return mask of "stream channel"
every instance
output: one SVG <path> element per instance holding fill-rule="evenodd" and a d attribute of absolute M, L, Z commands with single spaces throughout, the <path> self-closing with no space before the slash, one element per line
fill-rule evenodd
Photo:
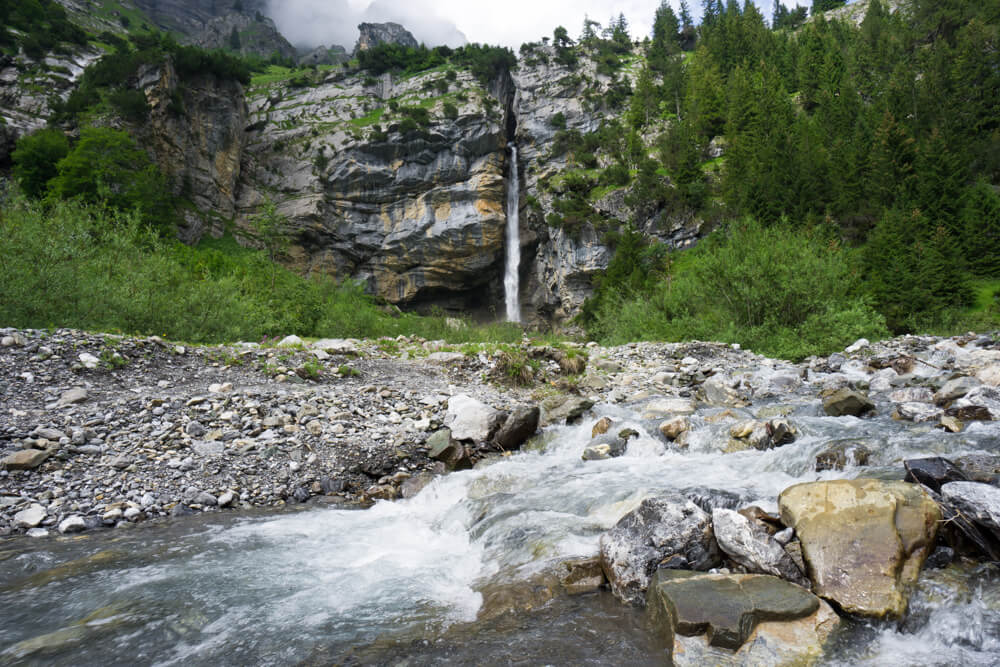
<path fill-rule="evenodd" d="M 34 540 L 23 538 L 0 541 L 0 663 L 61 665 L 384 664 L 402 665 L 477 664 L 656 665 L 667 659 L 642 610 L 623 606 L 606 591 L 570 597 L 546 588 L 546 575 L 567 558 L 597 554 L 599 536 L 647 496 L 681 490 L 729 507 L 755 504 L 775 512 L 778 493 L 796 482 L 864 476 L 901 480 L 905 458 L 998 452 L 1000 422 L 974 422 L 959 434 L 889 418 L 891 404 L 878 400 L 877 417 L 824 417 L 815 383 L 734 411 L 744 419 L 780 409 L 799 432 L 796 442 L 777 449 L 720 454 L 732 421 L 709 419 L 723 409 L 701 406 L 691 418 L 692 434 L 687 451 L 673 451 L 657 437 L 656 422 L 642 419 L 641 405 L 597 405 L 578 425 L 551 427 L 519 453 L 438 478 L 414 498 L 353 511 L 328 507 L 266 515 L 211 514 L 84 536 Z M 962 560 L 940 570 L 924 570 L 906 618 L 900 622 L 847 621 L 822 661 L 832 665 L 996 665 L 1000 660 L 1000 579 L 994 566 Z M 581 461 L 594 421 L 604 415 L 640 432 L 620 459 Z M 846 438 L 867 443 L 873 454 L 869 467 L 816 473 L 815 456 L 831 442 Z"/>

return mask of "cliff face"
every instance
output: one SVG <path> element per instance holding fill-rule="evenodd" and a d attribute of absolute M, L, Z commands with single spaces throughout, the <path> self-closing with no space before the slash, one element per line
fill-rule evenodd
<path fill-rule="evenodd" d="M 192 36 L 191 43 L 206 49 L 224 49 L 238 51 L 242 55 L 257 55 L 265 58 L 277 53 L 285 57 L 293 59 L 297 57 L 297 51 L 279 31 L 271 19 L 260 14 L 255 16 L 236 12 L 231 12 L 207 21 L 202 29 Z M 233 44 L 232 37 L 234 30 L 239 37 L 238 48 Z"/>
<path fill-rule="evenodd" d="M 175 192 L 191 199 L 197 209 L 186 214 L 186 227 L 181 231 L 184 240 L 194 240 L 207 231 L 219 236 L 223 233 L 225 222 L 234 218 L 236 211 L 235 202 L 246 135 L 247 109 L 242 86 L 235 81 L 223 81 L 209 74 L 186 80 L 182 83 L 172 65 L 168 62 L 140 72 L 139 87 L 145 92 L 151 108 L 149 122 L 138 130 L 138 139 L 171 181 Z"/>
<path fill-rule="evenodd" d="M 252 129 L 244 159 L 239 205 L 245 221 L 267 196 L 277 203 L 279 212 L 288 218 L 292 261 L 300 271 L 365 280 L 375 294 L 393 303 L 415 307 L 437 305 L 449 308 L 486 312 L 498 303 L 503 259 L 505 180 L 505 135 L 500 104 L 466 72 L 455 71 L 445 93 L 439 88 L 446 79 L 443 71 L 396 79 L 387 74 L 376 81 L 362 75 L 332 74 L 305 88 L 286 81 L 253 91 L 250 101 Z"/>
<path fill-rule="evenodd" d="M 360 33 L 355 52 L 367 50 L 382 44 L 397 44 L 405 47 L 416 48 L 418 43 L 411 33 L 398 23 L 387 22 L 389 23 L 361 23 L 358 27 Z"/>
<path fill-rule="evenodd" d="M 67 55 L 52 54 L 37 62 L 22 55 L 15 57 L 0 56 L 0 167 L 5 166 L 17 140 L 21 136 L 44 127 L 52 111 L 50 104 L 54 97 L 63 101 L 68 97 L 85 68 L 101 56 L 97 51 L 86 49 Z"/>

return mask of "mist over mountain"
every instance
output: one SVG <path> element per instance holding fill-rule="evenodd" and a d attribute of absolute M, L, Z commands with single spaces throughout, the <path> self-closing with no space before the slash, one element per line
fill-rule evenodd
<path fill-rule="evenodd" d="M 452 21 L 438 13 L 433 3 L 425 0 L 404 4 L 380 1 L 358 3 L 347 0 L 269 0 L 268 14 L 273 18 L 281 32 L 292 42 L 300 46 L 311 46 L 337 44 L 345 46 L 348 50 L 352 49 L 358 38 L 358 24 L 364 22 L 395 22 L 403 24 L 419 41 L 431 46 L 445 44 L 453 47 L 465 44 L 468 40 Z"/>

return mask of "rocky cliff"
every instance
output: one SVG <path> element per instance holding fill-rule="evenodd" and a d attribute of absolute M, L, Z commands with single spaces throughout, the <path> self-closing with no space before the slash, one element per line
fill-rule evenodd
<path fill-rule="evenodd" d="M 195 205 L 184 213 L 186 225 L 181 231 L 182 239 L 196 240 L 207 231 L 218 237 L 223 233 L 226 222 L 231 221 L 236 213 L 235 203 L 242 157 L 245 145 L 248 110 L 242 85 L 232 80 L 221 80 L 211 74 L 180 80 L 170 61 L 140 72 L 138 85 L 146 94 L 151 110 L 148 123 L 137 131 L 139 140 L 170 180 L 176 194 L 190 200 Z"/>
<path fill-rule="evenodd" d="M 388 74 L 376 80 L 363 74 L 317 73 L 312 81 L 284 81 L 250 91 L 251 130 L 244 158 L 239 207 L 245 221 L 266 197 L 276 201 L 280 213 L 288 218 L 292 261 L 302 272 L 365 280 L 374 293 L 392 303 L 418 307 L 434 304 L 450 308 L 485 312 L 498 302 L 503 253 L 506 142 L 501 104 L 466 71 L 450 70 L 399 78 Z"/>
<path fill-rule="evenodd" d="M 358 27 L 360 33 L 355 52 L 367 50 L 382 44 L 397 44 L 405 47 L 416 48 L 418 43 L 411 33 L 398 23 L 387 22 L 389 23 L 361 23 Z"/>
<path fill-rule="evenodd" d="M 259 13 L 253 15 L 237 12 L 231 12 L 207 21 L 201 29 L 192 36 L 190 43 L 208 49 L 223 49 L 238 52 L 242 55 L 255 55 L 267 58 L 275 53 L 287 58 L 295 59 L 297 55 L 296 49 L 279 31 L 271 19 Z M 234 30 L 237 36 L 235 43 L 233 37 Z"/>

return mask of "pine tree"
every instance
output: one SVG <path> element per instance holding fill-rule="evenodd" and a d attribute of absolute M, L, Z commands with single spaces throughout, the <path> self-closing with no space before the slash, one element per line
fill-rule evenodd
<path fill-rule="evenodd" d="M 962 228 L 963 252 L 967 266 L 976 275 L 988 278 L 1000 278 L 1000 194 L 985 181 L 979 180 L 975 185 L 967 189 L 963 196 L 960 223 Z"/>

